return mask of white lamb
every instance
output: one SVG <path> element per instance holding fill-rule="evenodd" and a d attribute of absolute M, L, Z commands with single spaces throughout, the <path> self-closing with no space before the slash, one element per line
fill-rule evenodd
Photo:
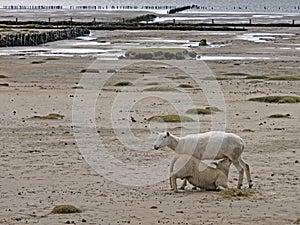
<path fill-rule="evenodd" d="M 199 134 L 193 134 L 182 137 L 178 137 L 168 132 L 159 133 L 156 141 L 153 146 L 156 150 L 162 147 L 167 146 L 169 147 L 178 154 L 184 154 L 191 155 L 198 159 L 203 160 L 215 160 L 227 158 L 230 160 L 237 169 L 239 173 L 238 186 L 236 187 L 241 188 L 243 182 L 244 170 L 246 171 L 246 175 L 249 187 L 250 189 L 252 186 L 252 184 L 249 165 L 240 157 L 244 149 L 245 144 L 242 138 L 235 134 L 217 131 L 208 132 Z"/>
<path fill-rule="evenodd" d="M 217 163 L 216 164 L 216 168 L 207 165 L 200 160 L 190 155 L 180 154 L 182 155 L 176 155 L 172 161 L 170 167 L 170 180 L 171 188 L 177 193 L 177 185 L 176 180 L 177 178 L 184 179 L 184 182 L 181 188 L 185 189 L 184 188 L 186 185 L 186 179 L 191 184 L 202 189 L 211 190 L 220 190 L 228 187 L 228 178 L 229 168 L 231 164 L 230 160 L 226 158 Z"/>

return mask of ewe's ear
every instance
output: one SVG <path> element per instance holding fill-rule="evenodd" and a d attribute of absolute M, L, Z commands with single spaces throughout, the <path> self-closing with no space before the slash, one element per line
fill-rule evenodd
<path fill-rule="evenodd" d="M 170 136 L 170 134 L 171 133 L 167 132 L 167 136 Z"/>

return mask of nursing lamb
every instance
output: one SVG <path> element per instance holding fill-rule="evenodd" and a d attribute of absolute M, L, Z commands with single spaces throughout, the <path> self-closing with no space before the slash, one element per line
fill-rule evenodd
<path fill-rule="evenodd" d="M 191 184 L 202 189 L 211 190 L 220 190 L 228 187 L 228 178 L 229 168 L 232 162 L 228 159 L 222 159 L 220 162 L 216 163 L 216 168 L 207 165 L 200 160 L 192 156 L 183 154 L 181 155 L 176 155 L 172 161 L 170 167 L 170 181 L 171 187 L 176 193 L 177 189 L 177 185 L 176 180 L 177 178 L 184 179 L 184 185 L 186 185 L 186 179 Z"/>

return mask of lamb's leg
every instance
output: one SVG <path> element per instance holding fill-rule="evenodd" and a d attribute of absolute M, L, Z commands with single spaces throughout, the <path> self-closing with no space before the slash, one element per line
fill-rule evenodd
<path fill-rule="evenodd" d="M 244 169 L 246 173 L 247 183 L 248 181 L 249 188 L 252 188 L 253 186 L 252 179 L 251 181 L 250 169 L 249 165 L 244 161 L 241 159 L 240 158 L 240 163 Z"/>
<path fill-rule="evenodd" d="M 187 180 L 185 177 L 180 188 L 182 190 L 184 190 L 187 185 Z"/>
<path fill-rule="evenodd" d="M 236 167 L 239 173 L 238 184 L 237 188 L 239 188 L 239 190 L 242 186 L 243 182 L 244 170 L 239 161 L 238 159 L 237 161 L 233 161 L 234 166 Z"/>
<path fill-rule="evenodd" d="M 228 188 L 228 179 L 225 175 L 223 176 L 219 176 L 215 182 L 216 188 L 216 190 L 220 191 L 224 189 L 224 188 Z"/>

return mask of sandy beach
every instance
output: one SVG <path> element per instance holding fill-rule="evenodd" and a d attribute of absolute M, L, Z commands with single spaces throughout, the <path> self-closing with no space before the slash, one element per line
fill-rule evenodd
<path fill-rule="evenodd" d="M 299 144 L 300 120 L 299 103 L 268 103 L 249 101 L 250 98 L 265 96 L 300 96 L 300 36 L 297 28 L 250 28 L 244 32 L 166 31 L 93 31 L 89 39 L 68 40 L 49 43 L 41 46 L 0 49 L 0 138 L 1 142 L 0 163 L 1 176 L 0 189 L 0 224 L 206 224 L 267 224 L 278 225 L 299 223 L 299 165 Z M 254 187 L 249 191 L 245 179 L 244 186 L 252 195 L 238 199 L 225 199 L 215 192 L 187 189 L 178 193 L 171 192 L 168 179 L 168 164 L 174 153 L 168 148 L 155 151 L 151 148 L 156 136 L 153 132 L 168 130 L 177 135 L 208 131 L 217 129 L 238 134 L 245 140 L 246 146 L 242 157 L 250 164 Z M 197 60 L 118 60 L 127 50 L 146 47 L 157 48 L 185 48 L 198 54 Z M 154 115 L 180 114 L 191 117 L 195 122 L 181 123 L 164 123 L 147 121 Z M 71 204 L 81 209 L 82 213 L 70 214 L 50 214 L 53 207 L 64 204 Z M 190 115 L 185 112 L 194 107 L 203 108 L 208 107 L 218 107 L 221 111 L 208 115 Z M 235 168 L 230 167 L 229 186 L 236 187 L 238 175 Z M 64 118 L 52 119 L 42 118 L 51 113 L 59 114 Z M 208 46 L 198 46 L 200 39 L 207 39 Z M 287 115 L 281 118 L 269 118 L 275 114 Z M 113 170 L 119 163 L 125 167 L 118 170 Z M 120 82 L 128 82 L 122 87 Z"/>

